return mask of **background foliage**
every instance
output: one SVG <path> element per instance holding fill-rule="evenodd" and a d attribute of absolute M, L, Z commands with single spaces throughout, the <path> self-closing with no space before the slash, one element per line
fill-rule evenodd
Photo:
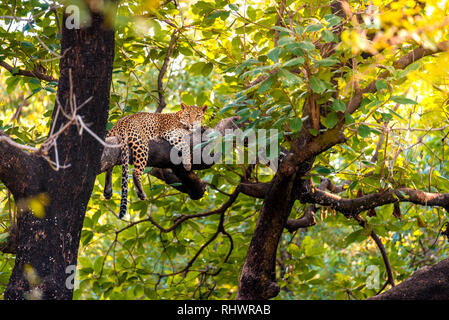
<path fill-rule="evenodd" d="M 273 0 L 168 1 L 161 4 L 151 1 L 120 1 L 116 25 L 116 47 L 108 129 L 122 116 L 140 111 L 154 111 L 158 104 L 158 77 L 174 31 L 178 34 L 163 82 L 167 106 L 163 112 L 177 111 L 180 103 L 210 105 L 205 122 L 211 127 L 220 119 L 237 114 L 251 123 L 246 128 L 277 128 L 281 134 L 281 145 L 287 147 L 306 119 L 301 117 L 304 100 L 313 93 L 321 101 L 333 101 L 320 120 L 325 129 L 335 127 L 338 111 L 344 110 L 357 78 L 361 85 L 376 80 L 377 93 L 365 95 L 360 110 L 346 118 L 346 142 L 318 156 L 310 177 L 318 185 L 323 177 L 345 187 L 342 196 L 354 199 L 361 190 L 366 194 L 389 188 L 404 186 L 431 192 L 449 192 L 447 162 L 449 53 L 424 58 L 403 70 L 396 70 L 392 62 L 420 44 L 430 48 L 447 37 L 448 1 L 350 1 L 348 10 L 364 15 L 360 22 L 354 16 L 346 21 L 330 12 L 328 1 L 284 1 L 288 12 L 280 20 L 281 3 Z M 77 299 L 231 299 L 235 297 L 238 278 L 262 201 L 241 194 L 226 212 L 224 226 L 227 233 L 215 236 L 220 217 L 214 215 L 185 221 L 172 232 L 162 232 L 182 214 L 192 214 L 211 211 L 225 203 L 238 184 L 246 167 L 239 165 L 217 165 L 197 173 L 210 184 L 204 197 L 196 202 L 147 174 L 144 179 L 144 188 L 149 200 L 140 202 L 131 186 L 129 213 L 124 222 L 117 219 L 120 197 L 120 167 L 114 169 L 114 196 L 108 201 L 103 199 L 104 174 L 99 175 L 86 213 L 79 254 L 79 287 L 73 296 Z M 388 204 L 367 215 L 368 229 L 326 207 L 319 207 L 316 226 L 283 235 L 278 253 L 277 268 L 281 289 L 278 299 L 362 299 L 375 294 L 386 280 L 384 263 L 377 247 L 369 236 L 371 229 L 383 240 L 397 283 L 421 266 L 432 264 L 448 256 L 449 247 L 440 233 L 448 214 L 441 209 L 401 203 L 399 209 Z M 0 61 L 12 66 L 12 70 L 0 69 L 0 128 L 20 143 L 37 147 L 44 140 L 49 128 L 57 83 L 18 75 L 19 70 L 31 70 L 57 79 L 60 30 L 63 9 L 46 0 L 12 0 L 0 3 Z M 10 224 L 9 214 L 15 205 L 6 188 L 0 185 L 1 223 L 5 228 Z M 1 253 L 0 258 L 0 291 L 4 292 L 14 261 L 14 256 Z M 261 165 L 256 165 L 255 174 L 260 181 L 269 181 L 274 173 Z M 378 288 L 369 288 L 370 266 L 376 266 L 379 271 Z M 318 48 L 329 42 L 337 43 L 336 50 L 326 58 Z M 291 218 L 301 217 L 306 205 L 296 202 Z M 392 74 L 381 80 L 374 67 L 379 65 Z M 340 39 L 334 31 L 343 21 L 344 28 Z M 379 10 L 366 15 L 368 5 L 375 5 Z M 0 242 L 8 235 L 0 232 Z M 71 2 L 83 7 L 84 1 Z M 147 219 L 150 215 L 158 226 Z M 339 98 L 332 98 L 336 90 Z"/>

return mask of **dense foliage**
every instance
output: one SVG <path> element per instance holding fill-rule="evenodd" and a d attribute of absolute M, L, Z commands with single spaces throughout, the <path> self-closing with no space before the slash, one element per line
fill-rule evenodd
<path fill-rule="evenodd" d="M 141 111 L 155 111 L 159 104 L 158 78 L 169 50 L 171 55 L 161 81 L 167 105 L 162 112 L 178 111 L 180 103 L 210 106 L 205 121 L 211 127 L 221 119 L 237 114 L 248 123 L 245 128 L 279 129 L 281 146 L 287 148 L 308 119 L 302 115 L 304 102 L 313 95 L 318 103 L 331 101 L 320 119 L 320 128 L 309 132 L 314 136 L 335 126 L 357 86 L 364 87 L 375 79 L 376 92 L 364 94 L 359 110 L 346 116 L 344 131 L 347 141 L 319 155 L 309 177 L 317 186 L 326 178 L 336 185 L 343 185 L 342 197 L 351 198 L 391 188 L 408 187 L 430 192 L 449 192 L 447 139 L 449 114 L 448 95 L 449 54 L 445 52 L 427 56 L 402 69 L 394 62 L 417 47 L 434 48 L 448 37 L 448 1 L 350 1 L 346 9 L 346 18 L 332 13 L 328 1 L 208 0 L 167 1 L 163 3 L 149 0 L 144 2 L 120 1 L 116 20 L 116 44 L 108 130 L 121 116 Z M 185 221 L 172 231 L 165 232 L 180 215 L 204 213 L 220 208 L 234 191 L 246 169 L 246 165 L 218 164 L 197 174 L 209 184 L 205 197 L 195 201 L 150 175 L 144 175 L 143 184 L 149 200 L 140 201 L 130 184 L 129 215 L 122 221 L 116 218 L 120 202 L 120 166 L 114 169 L 114 195 L 108 202 L 103 198 L 104 174 L 99 174 L 86 214 L 78 259 L 79 285 L 74 294 L 76 299 L 235 299 L 238 280 L 262 201 L 243 194 L 239 195 L 226 213 L 222 233 L 218 229 L 220 216 L 214 214 Z M 362 214 L 368 223 L 365 227 L 328 207 L 318 207 L 315 226 L 284 233 L 278 250 L 276 275 L 282 290 L 277 299 L 360 299 L 375 295 L 387 280 L 386 268 L 378 247 L 370 235 L 372 231 L 383 241 L 396 282 L 400 282 L 421 266 L 433 264 L 449 255 L 449 246 L 441 234 L 448 215 L 443 209 L 402 202 L 376 208 Z M 0 79 L 0 128 L 21 144 L 38 147 L 48 133 L 57 83 L 60 31 L 63 8 L 47 0 L 11 0 L 0 3 Z M 1 224 L 6 229 L 17 206 L 5 187 L 0 185 Z M 0 253 L 0 292 L 7 286 L 15 256 Z M 270 181 L 275 172 L 263 165 L 256 165 L 253 174 L 256 181 Z M 290 217 L 297 218 L 303 214 L 307 205 L 296 201 Z M 74 3 L 83 9 L 84 1 L 66 1 L 65 5 Z M 35 213 L 45 203 L 35 201 Z M 36 76 L 26 77 L 23 70 L 31 71 Z M 8 233 L 0 233 L 0 241 L 6 240 Z"/>

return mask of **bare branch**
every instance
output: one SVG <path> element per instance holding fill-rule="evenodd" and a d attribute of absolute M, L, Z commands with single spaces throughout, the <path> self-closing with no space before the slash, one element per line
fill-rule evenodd
<path fill-rule="evenodd" d="M 160 113 L 164 109 L 166 105 L 163 84 L 163 79 L 166 72 L 171 55 L 174 47 L 178 38 L 178 31 L 174 30 L 172 35 L 163 64 L 159 72 L 158 79 L 158 86 L 157 84 L 159 98 L 159 102 L 158 106 L 156 110 L 156 113 Z"/>
<path fill-rule="evenodd" d="M 56 82 L 59 80 L 53 77 L 36 71 L 32 71 L 20 69 L 15 69 L 15 68 L 4 61 L 0 61 L 0 66 L 4 67 L 7 70 L 14 75 L 19 75 L 23 76 L 36 78 L 42 80 L 50 82 Z"/>
<path fill-rule="evenodd" d="M 312 190 L 307 194 L 308 202 L 328 206 L 346 215 L 354 216 L 364 211 L 391 203 L 402 202 L 409 202 L 420 205 L 427 206 L 439 206 L 449 210 L 449 193 L 430 193 L 408 188 L 399 188 L 395 190 L 387 190 L 352 199 L 344 198 L 334 194 L 312 187 Z"/>

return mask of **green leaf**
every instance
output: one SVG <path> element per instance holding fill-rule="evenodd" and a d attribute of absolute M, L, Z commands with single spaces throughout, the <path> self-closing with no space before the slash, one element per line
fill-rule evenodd
<path fill-rule="evenodd" d="M 6 79 L 6 90 L 8 94 L 11 94 L 14 89 L 15 89 L 19 82 L 21 78 L 17 76 L 13 76 Z"/>
<path fill-rule="evenodd" d="M 93 268 L 95 273 L 100 273 L 101 269 L 103 265 L 103 262 L 105 258 L 104 256 L 98 256 L 95 260 L 94 265 L 93 263 Z"/>
<path fill-rule="evenodd" d="M 330 27 L 337 25 L 341 23 L 341 19 L 340 17 L 333 14 L 328 14 L 324 16 L 324 19 L 328 22 Z"/>
<path fill-rule="evenodd" d="M 268 90 L 271 86 L 273 82 L 274 76 L 272 75 L 266 79 L 259 85 L 258 89 L 258 93 L 261 94 Z"/>
<path fill-rule="evenodd" d="M 332 129 L 337 124 L 338 120 L 338 116 L 336 112 L 331 112 L 322 120 L 323 124 L 329 129 Z"/>
<path fill-rule="evenodd" d="M 305 32 L 315 32 L 320 30 L 324 27 L 320 24 L 311 24 L 306 27 Z"/>
<path fill-rule="evenodd" d="M 201 72 L 203 76 L 207 77 L 212 72 L 213 68 L 213 64 L 212 63 L 208 63 L 202 68 Z"/>
<path fill-rule="evenodd" d="M 234 4 L 229 4 L 229 7 L 231 10 L 238 11 L 239 8 L 238 5 Z"/>
<path fill-rule="evenodd" d="M 300 65 L 304 63 L 304 58 L 302 57 L 296 57 L 298 58 L 294 58 L 290 60 L 289 60 L 283 64 L 283 67 L 294 67 Z"/>
<path fill-rule="evenodd" d="M 300 48 L 301 48 L 307 51 L 311 51 L 315 49 L 315 47 L 313 43 L 309 41 L 301 41 L 299 44 Z"/>
<path fill-rule="evenodd" d="M 9 233 L 7 232 L 3 232 L 5 233 L 0 233 L 0 243 L 2 242 L 6 242 L 9 236 Z"/>
<path fill-rule="evenodd" d="M 195 103 L 195 99 L 190 93 L 184 92 L 183 94 L 182 92 L 181 98 L 184 103 L 188 105 L 194 105 Z"/>
<path fill-rule="evenodd" d="M 365 138 L 369 136 L 371 132 L 371 130 L 367 125 L 361 124 L 358 128 L 358 134 L 363 138 Z"/>
<path fill-rule="evenodd" d="M 291 32 L 291 30 L 284 27 L 279 26 L 275 26 L 273 27 L 272 28 L 272 29 L 277 31 L 284 32 L 288 34 L 292 33 Z"/>
<path fill-rule="evenodd" d="M 407 98 L 404 96 L 393 96 L 392 95 L 391 100 L 399 104 L 409 104 L 416 105 L 419 103 L 414 100 Z"/>
<path fill-rule="evenodd" d="M 309 84 L 312 90 L 317 93 L 322 93 L 327 89 L 326 82 L 315 76 L 311 76 L 309 79 Z"/>
<path fill-rule="evenodd" d="M 357 230 L 348 235 L 345 239 L 345 244 L 346 246 L 354 242 L 364 241 L 363 240 L 367 238 L 366 232 L 364 229 L 361 229 Z"/>
<path fill-rule="evenodd" d="M 354 123 L 355 121 L 351 114 L 347 113 L 345 115 L 345 124 L 348 124 L 346 125 Z"/>
<path fill-rule="evenodd" d="M 279 58 L 279 54 L 281 49 L 278 47 L 275 48 L 271 50 L 267 53 L 268 58 L 274 62 L 277 62 Z"/>
<path fill-rule="evenodd" d="M 325 29 L 321 32 L 321 37 L 322 37 L 324 41 L 329 42 L 337 42 L 337 39 L 334 33 L 329 30 Z"/>
<path fill-rule="evenodd" d="M 406 120 L 404 118 L 392 109 L 388 107 L 386 107 L 389 111 L 390 113 L 402 120 Z"/>
<path fill-rule="evenodd" d="M 330 66 L 335 65 L 338 61 L 337 59 L 332 57 L 328 57 L 320 60 L 314 60 L 314 63 L 319 66 Z"/>
<path fill-rule="evenodd" d="M 203 62 L 197 62 L 192 65 L 189 70 L 192 74 L 197 75 L 201 74 L 201 73 L 203 69 L 206 64 Z"/>
<path fill-rule="evenodd" d="M 334 99 L 333 101 L 332 108 L 334 111 L 339 112 L 345 112 L 346 110 L 346 105 L 342 100 Z"/>
<path fill-rule="evenodd" d="M 287 85 L 290 86 L 294 85 L 301 81 L 296 75 L 285 69 L 281 68 L 279 73 L 282 78 L 285 79 Z"/>
<path fill-rule="evenodd" d="M 303 123 L 301 118 L 294 118 L 289 120 L 289 124 L 292 130 L 296 132 L 300 131 L 302 128 Z"/>
<path fill-rule="evenodd" d="M 382 90 L 383 90 L 387 91 L 388 89 L 388 85 L 386 81 L 382 80 L 377 80 L 375 84 L 376 86 L 377 91 L 382 92 Z"/>
<path fill-rule="evenodd" d="M 34 47 L 33 43 L 32 43 L 28 41 L 24 41 L 20 42 L 20 44 L 21 46 L 26 48 L 30 48 Z"/>
<path fill-rule="evenodd" d="M 314 169 L 316 172 L 322 175 L 327 175 L 332 173 L 335 172 L 334 168 L 332 168 L 321 166 L 316 166 Z"/>

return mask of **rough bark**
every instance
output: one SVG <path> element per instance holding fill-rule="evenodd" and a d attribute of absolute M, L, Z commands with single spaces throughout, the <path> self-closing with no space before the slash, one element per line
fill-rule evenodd
<path fill-rule="evenodd" d="M 426 266 L 419 269 L 411 276 L 393 288 L 390 289 L 379 295 L 369 298 L 369 300 L 449 300 L 449 259 L 445 259 L 433 266 Z"/>
<path fill-rule="evenodd" d="M 6 154 L 12 148 L 2 143 L 1 157 L 9 157 L 10 169 L 15 170 L 17 183 L 9 183 L 10 178 L 3 165 L 1 179 L 12 193 L 17 203 L 24 203 L 19 209 L 17 221 L 18 234 L 15 265 L 8 285 L 4 295 L 5 299 L 25 299 L 30 298 L 53 299 L 72 299 L 73 289 L 65 283 L 70 275 L 67 271 L 67 266 L 76 266 L 79 243 L 86 207 L 89 200 L 100 165 L 102 145 L 85 131 L 81 135 L 75 125 L 71 125 L 58 136 L 57 147 L 59 161 L 70 167 L 56 171 L 51 168 L 48 162 L 37 154 L 31 154 L 18 150 L 12 150 L 12 154 Z M 114 30 L 103 26 L 103 17 L 93 12 L 91 27 L 80 29 L 67 29 L 63 23 L 61 51 L 67 53 L 60 59 L 60 75 L 57 95 L 62 107 L 68 115 L 72 112 L 69 101 L 72 92 L 78 106 L 91 97 L 91 101 L 77 112 L 92 131 L 100 137 L 104 138 L 109 106 L 109 98 L 114 52 Z M 26 200 L 40 195 L 49 201 L 42 201 L 45 211 L 44 217 L 38 217 L 32 213 Z M 56 131 L 69 121 L 55 107 L 53 113 L 53 121 Z M 50 151 L 50 158 L 54 161 L 56 157 L 53 147 Z"/>

